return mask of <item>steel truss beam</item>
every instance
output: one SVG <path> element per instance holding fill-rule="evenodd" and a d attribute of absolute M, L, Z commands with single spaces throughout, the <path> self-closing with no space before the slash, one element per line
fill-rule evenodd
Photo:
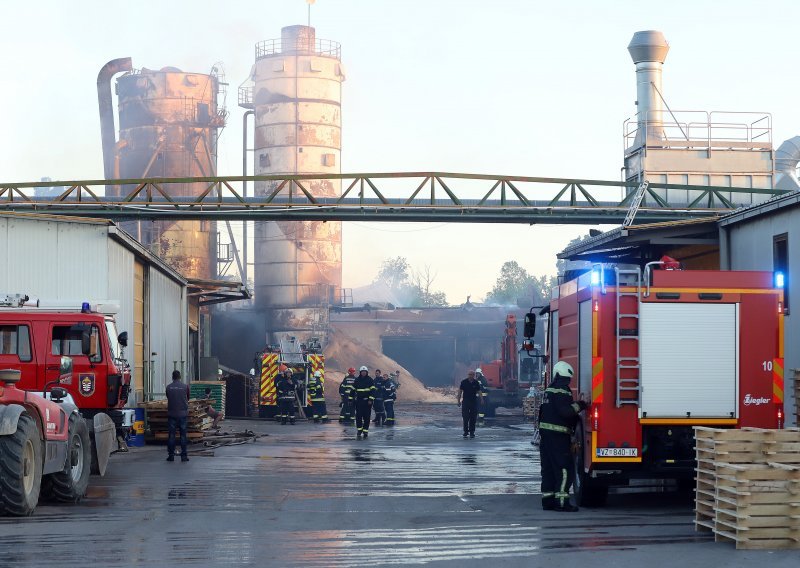
<path fill-rule="evenodd" d="M 497 176 L 434 172 L 407 172 L 326 175 L 244 176 L 66 181 L 18 183 L 0 183 L 0 212 L 23 212 L 123 219 L 290 220 L 373 220 L 390 221 L 582 224 L 618 224 L 624 221 L 638 184 L 633 182 L 532 177 Z M 682 185 L 649 182 L 637 212 L 637 221 L 654 222 L 724 214 L 743 204 L 759 202 L 787 192 L 783 190 Z M 37 187 L 63 186 L 65 190 L 59 197 L 49 198 L 33 196 Z M 256 187 L 256 197 L 244 196 L 241 189 L 245 181 Z M 332 188 L 340 184 L 341 196 L 332 196 Z M 119 197 L 104 196 L 107 187 Z"/>

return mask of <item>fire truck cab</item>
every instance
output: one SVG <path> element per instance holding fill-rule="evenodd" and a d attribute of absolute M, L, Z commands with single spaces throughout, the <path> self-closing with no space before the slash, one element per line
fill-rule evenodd
<path fill-rule="evenodd" d="M 121 408 L 127 403 L 130 387 L 130 368 L 124 357 L 123 349 L 127 344 L 127 333 L 117 334 L 114 316 L 118 308 L 111 302 L 49 302 L 29 299 L 26 295 L 17 294 L 11 295 L 1 294 L 0 299 L 0 368 L 18 369 L 21 373 L 17 388 L 22 390 L 43 392 L 46 384 L 59 380 L 59 366 L 62 356 L 71 357 L 73 366 L 72 375 L 61 380 L 60 386 L 66 389 L 85 418 L 90 418 L 99 413 L 105 413 L 119 426 L 122 420 Z"/>
<path fill-rule="evenodd" d="M 667 478 L 691 480 L 694 469 L 693 426 L 783 428 L 783 276 L 767 272 L 683 270 L 669 258 L 645 266 L 601 264 L 554 289 L 550 304 L 541 311 L 547 315 L 548 383 L 555 363 L 563 359 L 574 367 L 573 394 L 591 404 L 581 417 L 575 431 L 576 496 L 583 505 L 603 504 L 610 484 L 625 484 L 635 478 Z"/>

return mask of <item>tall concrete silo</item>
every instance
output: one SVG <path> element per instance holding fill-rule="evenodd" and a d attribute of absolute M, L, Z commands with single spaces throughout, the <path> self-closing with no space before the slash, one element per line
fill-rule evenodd
<path fill-rule="evenodd" d="M 252 69 L 252 98 L 241 105 L 255 110 L 255 173 L 259 175 L 282 174 L 340 174 L 341 134 L 341 92 L 345 74 L 340 58 L 340 45 L 333 41 L 316 39 L 314 27 L 291 26 L 282 28 L 281 38 L 259 42 L 255 50 L 255 63 Z M 305 338 L 313 334 L 325 307 L 338 296 L 341 286 L 341 222 L 296 221 L 256 222 L 254 229 L 254 275 L 256 308 L 265 315 L 268 339 L 275 342 L 288 334 Z M 337 196 L 341 194 L 340 181 L 311 179 L 302 184 L 316 196 Z M 261 196 L 271 194 L 276 187 L 275 183 L 258 182 L 254 193 Z M 288 185 L 281 193 L 289 193 Z"/>
<path fill-rule="evenodd" d="M 143 178 L 154 177 L 177 178 L 216 175 L 217 132 L 225 123 L 225 112 L 218 100 L 220 80 L 216 74 L 190 73 L 169 66 L 159 70 L 134 70 L 127 59 L 122 67 L 110 61 L 98 75 L 98 87 L 106 178 Z M 123 227 L 186 277 L 208 279 L 216 276 L 216 224 L 206 221 L 142 221 L 123 223 Z M 118 96 L 119 140 L 115 143 L 109 71 L 128 71 L 117 79 L 116 90 Z M 168 190 L 172 196 L 183 197 L 197 196 L 207 188 L 208 184 L 199 183 L 169 184 Z M 129 187 L 109 186 L 107 193 L 118 196 L 129 191 Z"/>

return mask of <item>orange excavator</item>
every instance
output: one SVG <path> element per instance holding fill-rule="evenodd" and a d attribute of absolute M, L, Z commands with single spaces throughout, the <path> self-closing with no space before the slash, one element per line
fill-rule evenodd
<path fill-rule="evenodd" d="M 504 333 L 500 345 L 500 358 L 493 361 L 479 365 L 486 382 L 487 395 L 484 399 L 485 403 L 484 412 L 487 417 L 494 416 L 496 408 L 501 407 L 510 408 L 521 407 L 523 398 L 527 395 L 531 386 L 540 384 L 542 380 L 540 347 L 536 345 L 526 345 L 529 349 L 524 349 L 517 341 L 517 319 L 515 314 L 511 313 L 506 316 Z"/>

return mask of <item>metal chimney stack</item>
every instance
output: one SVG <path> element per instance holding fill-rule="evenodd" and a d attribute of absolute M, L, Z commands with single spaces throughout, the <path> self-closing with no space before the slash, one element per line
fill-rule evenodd
<path fill-rule="evenodd" d="M 632 39 L 628 46 L 628 50 L 636 67 L 638 132 L 636 142 L 641 145 L 653 141 L 661 141 L 663 137 L 663 118 L 664 106 L 662 98 L 662 68 L 669 49 L 669 45 L 662 32 L 653 30 L 635 32 Z"/>

